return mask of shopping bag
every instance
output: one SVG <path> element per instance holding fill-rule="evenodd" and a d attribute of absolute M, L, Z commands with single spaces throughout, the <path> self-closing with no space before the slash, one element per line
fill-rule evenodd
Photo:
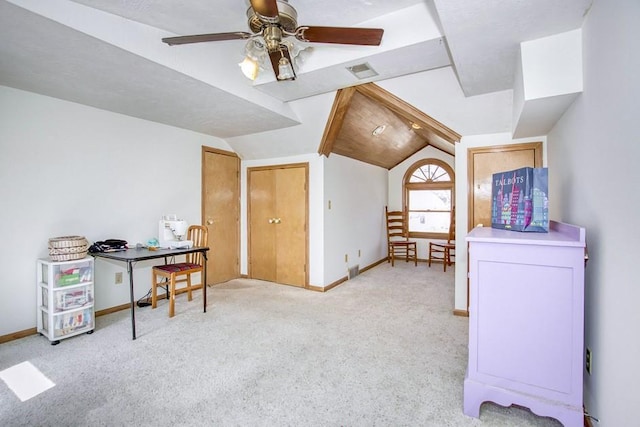
<path fill-rule="evenodd" d="M 492 189 L 492 204 L 491 227 L 496 228 L 516 231 L 533 232 L 549 232 L 548 195 L 548 169 L 526 167 L 518 169 L 493 174 Z"/>

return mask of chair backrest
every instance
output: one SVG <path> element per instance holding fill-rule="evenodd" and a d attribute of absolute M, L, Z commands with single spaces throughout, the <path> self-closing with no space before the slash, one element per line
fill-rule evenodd
<path fill-rule="evenodd" d="M 208 247 L 208 230 L 206 226 L 194 225 L 188 227 L 187 235 L 187 239 L 192 241 L 194 247 Z M 193 263 L 203 265 L 204 258 L 202 253 L 199 252 L 197 253 L 186 254 L 186 262 Z"/>
<path fill-rule="evenodd" d="M 449 228 L 448 237 L 448 243 L 456 242 L 455 241 L 455 233 L 456 229 L 455 218 L 455 206 L 453 206 L 451 212 L 450 224 Z"/>
<path fill-rule="evenodd" d="M 408 240 L 406 213 L 403 211 L 389 211 L 387 206 L 385 206 L 386 221 L 387 231 L 387 238 L 389 243 L 395 241 Z"/>

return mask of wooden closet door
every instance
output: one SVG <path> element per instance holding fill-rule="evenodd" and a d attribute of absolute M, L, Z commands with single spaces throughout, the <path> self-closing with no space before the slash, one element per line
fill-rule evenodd
<path fill-rule="evenodd" d="M 249 170 L 248 190 L 249 210 L 249 277 L 291 285 L 305 287 L 307 282 L 307 274 L 306 269 L 308 253 L 307 223 L 308 211 L 307 185 L 308 169 L 306 165 L 288 165 L 268 169 L 258 168 Z"/>
<path fill-rule="evenodd" d="M 249 253 L 250 277 L 275 282 L 277 278 L 275 266 L 276 262 L 276 229 L 272 221 L 276 218 L 275 209 L 275 200 L 276 196 L 275 185 L 275 174 L 273 170 L 250 170 L 248 184 L 249 192 Z"/>
<path fill-rule="evenodd" d="M 276 207 L 278 221 L 275 225 L 276 233 L 276 260 L 277 282 L 280 283 L 304 287 L 306 283 L 306 248 L 307 244 L 306 233 L 306 174 L 306 168 L 296 168 L 278 169 L 276 175 L 276 186 L 277 190 Z"/>

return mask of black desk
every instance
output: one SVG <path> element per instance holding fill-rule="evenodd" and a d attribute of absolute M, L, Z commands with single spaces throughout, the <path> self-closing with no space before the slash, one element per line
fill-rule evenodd
<path fill-rule="evenodd" d="M 130 288 L 131 315 L 132 329 L 132 339 L 136 340 L 135 321 L 135 304 L 134 291 L 133 268 L 133 263 L 140 261 L 164 258 L 166 265 L 168 257 L 200 252 L 204 255 L 204 270 L 202 279 L 203 287 L 203 307 L 205 314 L 207 305 L 206 283 L 206 273 L 207 255 L 208 247 L 194 247 L 192 248 L 170 249 L 161 249 L 153 251 L 144 248 L 138 249 L 128 249 L 125 251 L 90 253 L 96 258 L 102 258 L 125 262 L 127 263 L 127 271 L 129 276 Z"/>

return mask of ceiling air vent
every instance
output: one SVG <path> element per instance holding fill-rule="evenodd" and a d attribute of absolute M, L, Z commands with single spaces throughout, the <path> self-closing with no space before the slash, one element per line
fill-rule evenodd
<path fill-rule="evenodd" d="M 379 75 L 368 63 L 362 63 L 354 66 L 346 67 L 348 71 L 350 71 L 356 78 L 361 79 L 365 79 Z"/>

